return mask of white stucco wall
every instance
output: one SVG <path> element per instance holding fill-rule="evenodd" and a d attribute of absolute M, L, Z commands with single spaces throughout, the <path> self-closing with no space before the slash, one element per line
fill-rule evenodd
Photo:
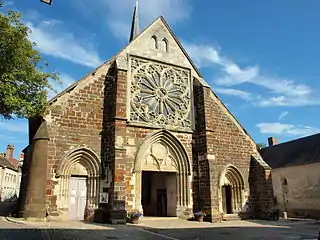
<path fill-rule="evenodd" d="M 18 198 L 19 194 L 21 177 L 21 172 L 18 172 L 8 168 L 1 168 L 0 171 L 0 181 L 1 197 L 1 201 L 8 199 L 14 196 L 15 194 Z"/>
<path fill-rule="evenodd" d="M 316 218 L 320 218 L 320 163 L 311 164 L 275 169 L 272 170 L 272 175 L 273 187 L 274 193 L 277 198 L 278 206 L 281 211 L 282 211 L 286 208 L 289 217 L 298 216 Z M 287 186 L 284 184 L 285 178 L 287 182 Z"/>

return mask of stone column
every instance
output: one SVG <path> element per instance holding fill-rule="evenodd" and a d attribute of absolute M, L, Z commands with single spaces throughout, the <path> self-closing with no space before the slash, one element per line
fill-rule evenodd
<path fill-rule="evenodd" d="M 193 206 L 192 191 L 193 191 L 192 186 L 192 175 L 188 175 L 188 207 L 192 208 Z"/>
<path fill-rule="evenodd" d="M 97 176 L 95 178 L 96 187 L 95 202 L 95 207 L 96 209 L 99 205 L 100 199 L 99 201 L 100 197 L 100 178 L 101 177 Z"/>
<path fill-rule="evenodd" d="M 66 183 L 66 177 L 63 175 L 62 174 L 58 180 L 59 182 L 59 202 L 58 200 L 59 205 L 58 208 L 63 209 L 68 207 L 66 203 L 66 196 L 65 191 L 66 185 L 65 181 Z"/>
<path fill-rule="evenodd" d="M 231 186 L 232 191 L 231 196 L 232 208 L 233 208 L 232 210 L 233 214 L 236 210 L 236 190 L 235 186 Z"/>
<path fill-rule="evenodd" d="M 37 131 L 32 141 L 31 147 L 32 147 L 31 153 L 30 164 L 29 172 L 27 174 L 27 178 L 26 197 L 25 201 L 21 203 L 22 205 L 20 215 L 24 218 L 46 218 L 46 192 L 48 155 L 48 143 L 49 139 L 46 122 L 43 121 Z"/>
<path fill-rule="evenodd" d="M 141 196 L 142 192 L 141 189 L 142 181 L 141 183 L 142 179 L 142 171 L 140 170 L 136 170 L 135 173 L 135 208 L 141 210 L 142 210 L 141 200 Z"/>
<path fill-rule="evenodd" d="M 236 190 L 237 196 L 237 212 L 239 212 L 240 204 L 240 197 L 239 196 L 240 188 L 238 185 Z"/>
<path fill-rule="evenodd" d="M 182 205 L 181 196 L 182 198 L 181 193 L 181 180 L 180 175 L 181 177 L 180 173 L 177 173 L 176 175 L 177 191 L 177 208 L 179 205 L 179 207 Z"/>
<path fill-rule="evenodd" d="M 181 204 L 184 208 L 186 205 L 186 186 L 187 188 L 185 178 L 185 173 L 181 173 L 181 190 L 182 200 L 182 204 Z"/>
<path fill-rule="evenodd" d="M 93 206 L 93 199 L 92 192 L 93 178 L 90 174 L 88 177 L 87 187 L 88 185 L 87 193 L 88 205 L 89 207 Z"/>

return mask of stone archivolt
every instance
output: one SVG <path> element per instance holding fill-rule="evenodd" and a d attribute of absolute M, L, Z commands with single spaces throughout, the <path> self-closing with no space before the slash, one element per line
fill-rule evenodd
<path fill-rule="evenodd" d="M 188 156 L 183 146 L 176 137 L 167 131 L 163 130 L 155 133 L 148 137 L 141 146 L 136 156 L 133 172 L 135 173 L 135 203 L 137 209 L 141 209 L 141 175 L 142 171 L 169 172 L 176 172 L 177 194 L 177 206 L 188 207 L 191 205 L 191 195 L 188 182 L 191 175 L 191 167 Z"/>
<path fill-rule="evenodd" d="M 227 165 L 227 166 L 220 176 L 220 187 L 223 192 L 223 186 L 231 186 L 232 196 L 232 210 L 234 213 L 242 211 L 244 200 L 244 192 L 245 188 L 244 181 L 243 177 L 241 173 L 235 166 L 231 165 Z M 220 211 L 223 212 L 222 201 L 220 204 Z M 223 194 L 221 191 L 221 198 L 222 198 Z M 220 199 L 224 202 L 225 199 Z"/>
<path fill-rule="evenodd" d="M 60 161 L 56 171 L 56 175 L 58 183 L 55 190 L 58 198 L 58 208 L 63 209 L 68 209 L 69 193 L 69 184 L 70 178 L 72 174 L 83 176 L 87 178 L 87 206 L 94 208 L 98 206 L 99 198 L 100 181 L 101 169 L 101 165 L 100 160 L 96 153 L 90 149 L 84 147 L 80 147 L 72 150 L 64 155 Z"/>
<path fill-rule="evenodd" d="M 177 126 L 187 128 L 191 128 L 190 111 L 191 107 L 190 88 L 190 73 L 188 70 L 163 64 L 153 62 L 132 57 L 131 62 L 131 96 L 130 100 L 131 104 L 131 108 L 130 119 L 133 121 L 139 121 L 163 125 Z"/>

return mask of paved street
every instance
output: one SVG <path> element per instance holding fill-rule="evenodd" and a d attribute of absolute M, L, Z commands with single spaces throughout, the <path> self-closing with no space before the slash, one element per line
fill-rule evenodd
<path fill-rule="evenodd" d="M 14 240 L 18 239 L 29 240 L 54 240 L 74 240 L 72 239 L 83 240 L 92 239 L 92 240 L 123 239 L 123 240 L 130 239 L 171 240 L 183 240 L 242 239 L 285 239 L 310 239 L 317 239 L 317 235 L 320 227 L 320 225 L 313 222 L 293 222 L 245 221 L 239 221 L 225 222 L 217 224 L 193 222 L 182 221 L 174 218 L 170 219 L 156 219 L 148 218 L 140 225 L 129 225 L 122 226 L 91 224 L 80 222 L 67 222 L 59 223 L 57 222 L 43 223 L 31 225 L 11 223 L 1 219 L 0 222 L 0 240 Z"/>

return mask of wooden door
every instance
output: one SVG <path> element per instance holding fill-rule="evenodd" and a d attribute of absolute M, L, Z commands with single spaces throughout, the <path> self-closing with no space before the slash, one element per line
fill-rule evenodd
<path fill-rule="evenodd" d="M 70 178 L 69 193 L 69 200 L 68 209 L 69 219 L 74 220 L 83 220 L 84 218 L 85 210 L 86 206 L 87 186 L 86 187 L 87 182 L 85 178 L 73 177 Z"/>
<path fill-rule="evenodd" d="M 167 190 L 165 189 L 157 189 L 157 216 L 164 217 L 168 216 L 167 215 Z"/>

